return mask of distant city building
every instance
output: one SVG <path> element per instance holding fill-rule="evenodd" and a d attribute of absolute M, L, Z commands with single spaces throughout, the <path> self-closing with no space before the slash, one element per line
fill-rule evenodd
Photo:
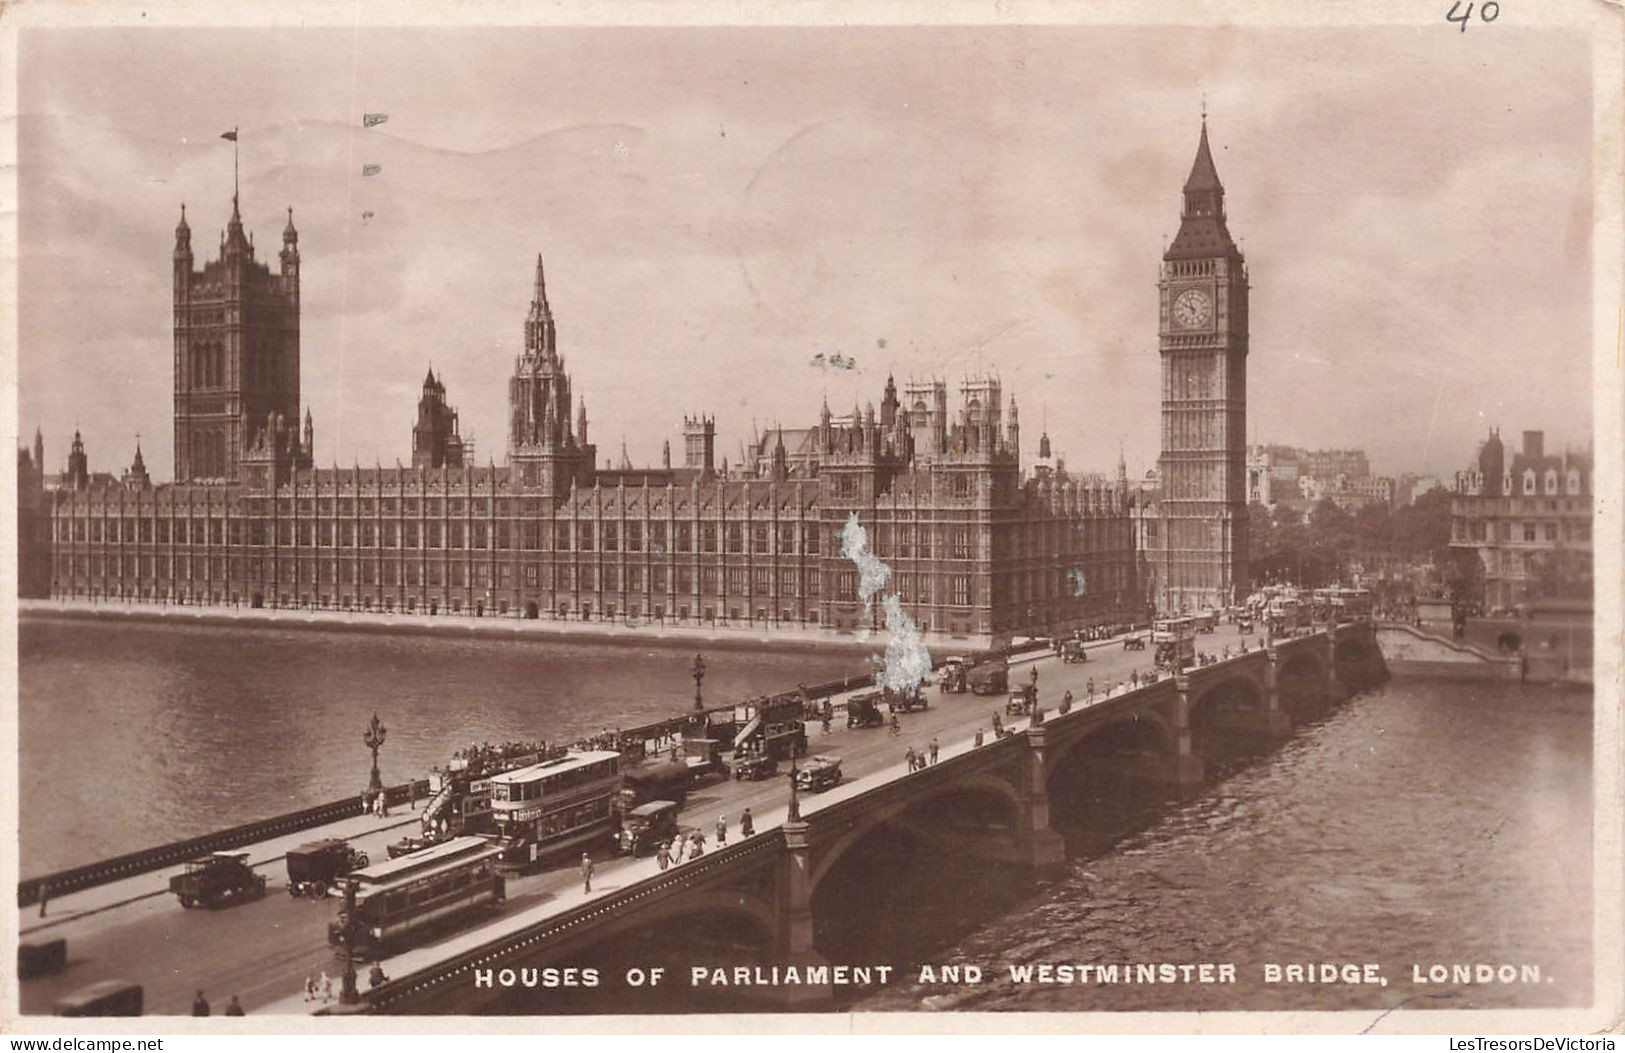
<path fill-rule="evenodd" d="M 1346 511 L 1353 512 L 1372 503 L 1392 507 L 1396 500 L 1397 484 L 1395 478 L 1371 475 L 1366 454 L 1361 450 L 1315 450 L 1271 444 L 1249 446 L 1247 452 L 1248 500 L 1272 509 L 1281 504 L 1305 514 L 1321 500 L 1330 500 Z"/>
<path fill-rule="evenodd" d="M 1521 450 L 1509 457 L 1496 429 L 1480 447 L 1475 463 L 1454 477 L 1451 547 L 1476 552 L 1484 567 L 1486 604 L 1491 607 L 1511 607 L 1534 598 L 1573 598 L 1568 594 L 1590 595 L 1592 547 L 1592 459 L 1589 451 L 1546 454 L 1542 430 L 1524 431 Z"/>

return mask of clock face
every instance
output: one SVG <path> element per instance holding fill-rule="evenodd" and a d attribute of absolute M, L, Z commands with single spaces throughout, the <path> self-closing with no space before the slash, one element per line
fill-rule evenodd
<path fill-rule="evenodd" d="M 1174 321 L 1179 327 L 1188 329 L 1200 327 L 1208 323 L 1212 315 L 1212 303 L 1204 292 L 1194 289 L 1188 289 L 1178 295 L 1174 302 L 1172 312 Z"/>

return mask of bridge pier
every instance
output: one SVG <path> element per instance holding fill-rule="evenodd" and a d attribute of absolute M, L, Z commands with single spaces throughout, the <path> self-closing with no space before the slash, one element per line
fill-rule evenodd
<path fill-rule="evenodd" d="M 1188 674 L 1182 671 L 1174 676 L 1175 696 L 1170 723 L 1174 733 L 1175 753 L 1171 760 L 1169 771 L 1169 781 L 1181 787 L 1193 787 L 1201 784 L 1205 774 L 1203 762 L 1195 752 L 1190 721 L 1191 704 L 1190 681 Z"/>
<path fill-rule="evenodd" d="M 1023 756 L 1020 793 L 1022 803 L 1017 834 L 1019 849 L 1025 863 L 1041 874 L 1053 874 L 1064 868 L 1066 857 L 1064 840 L 1050 825 L 1045 756 L 1047 729 L 1041 724 L 1030 727 L 1025 733 L 1026 749 Z"/>
<path fill-rule="evenodd" d="M 786 848 L 779 870 L 778 930 L 775 935 L 774 960 L 778 964 L 802 966 L 827 964 L 827 960 L 815 950 L 812 902 L 812 863 L 810 825 L 802 819 L 784 823 L 782 830 Z M 778 989 L 776 1004 L 799 1009 L 816 1009 L 833 999 L 833 986 L 792 985 Z"/>
<path fill-rule="evenodd" d="M 1336 641 L 1336 628 L 1334 624 L 1326 630 L 1323 657 L 1325 676 L 1323 696 L 1328 705 L 1345 700 L 1349 694 L 1337 674 L 1336 659 L 1337 654 Z"/>
<path fill-rule="evenodd" d="M 1278 649 L 1272 646 L 1266 649 L 1266 660 L 1264 686 L 1264 708 L 1260 716 L 1262 732 L 1280 742 L 1292 736 L 1293 724 L 1290 715 L 1282 709 L 1279 670 L 1280 659 Z"/>

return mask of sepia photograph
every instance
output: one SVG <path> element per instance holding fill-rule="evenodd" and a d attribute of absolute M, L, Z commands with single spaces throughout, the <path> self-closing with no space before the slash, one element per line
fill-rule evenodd
<path fill-rule="evenodd" d="M 1620 10 L 1487 0 L 1282 17 L 1246 5 L 841 7 L 789 14 L 766 5 L 413 8 L 28 6 L 0 12 L 13 143 L 5 251 L 13 312 L 4 364 L 16 467 L 6 534 L 7 799 L 17 956 L 0 1030 L 71 1034 L 66 1017 L 142 1017 L 182 1034 L 289 1033 L 457 1016 L 484 1030 L 657 1029 L 664 1018 L 722 1030 L 1201 1031 L 1616 1033 L 1620 1025 Z"/>

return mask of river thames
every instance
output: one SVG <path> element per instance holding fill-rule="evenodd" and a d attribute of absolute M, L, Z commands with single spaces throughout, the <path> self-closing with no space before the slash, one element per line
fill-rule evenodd
<path fill-rule="evenodd" d="M 1427 1006 L 1458 1008 L 1585 1005 L 1591 990 L 1591 695 L 1512 684 L 1401 678 L 1352 699 L 1271 752 L 1236 762 L 1184 797 L 1103 778 L 1051 790 L 1085 797 L 1055 814 L 1089 818 L 1062 828 L 1071 861 L 1061 878 L 1036 886 L 878 851 L 860 892 L 879 907 L 845 933 L 836 925 L 827 938 L 898 969 L 893 984 L 847 1004 L 861 1010 L 957 1009 L 1034 1011 Z M 368 767 L 360 729 L 375 708 L 391 730 L 380 763 L 390 783 L 422 772 L 471 740 L 566 739 L 681 712 L 692 704 L 691 647 L 198 628 L 26 618 L 20 627 L 22 873 L 35 874 L 335 798 L 360 789 Z M 707 649 L 706 699 L 713 703 L 859 671 L 865 661 L 850 652 L 771 653 Z M 1236 985 L 1012 983 L 1010 965 L 1147 962 L 1237 963 Z M 1379 963 L 1393 987 L 1262 983 L 1262 963 Z M 1538 966 L 1539 984 L 1412 984 L 1411 965 L 1486 962 Z M 914 982 L 919 963 L 978 963 L 987 976 L 978 986 L 941 987 Z"/>

